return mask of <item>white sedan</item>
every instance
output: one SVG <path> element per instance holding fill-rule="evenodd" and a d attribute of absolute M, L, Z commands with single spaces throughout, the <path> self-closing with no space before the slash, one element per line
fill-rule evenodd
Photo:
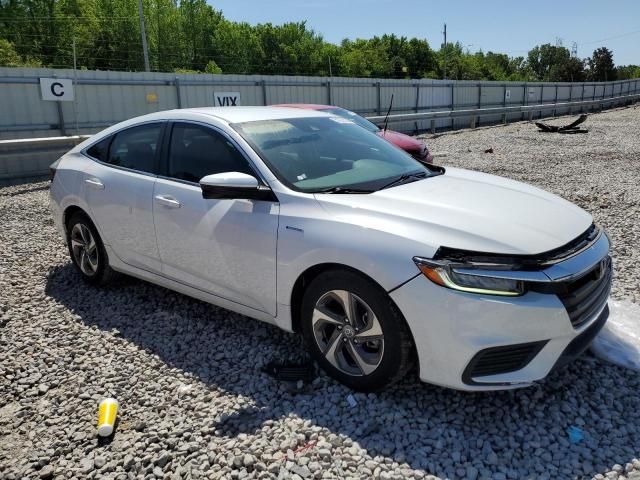
<path fill-rule="evenodd" d="M 82 278 L 93 284 L 104 284 L 116 270 L 295 332 L 301 332 L 313 357 L 331 376 L 355 390 L 380 390 L 401 378 L 417 362 L 421 380 L 466 391 L 522 387 L 544 378 L 551 370 L 581 354 L 608 318 L 607 302 L 612 276 L 608 237 L 584 210 L 554 195 L 516 181 L 460 169 L 423 165 L 391 144 L 346 119 L 321 112 L 281 107 L 192 108 L 155 113 L 114 125 L 77 146 L 52 165 L 51 207 L 56 225 L 68 245 L 71 258 Z"/>

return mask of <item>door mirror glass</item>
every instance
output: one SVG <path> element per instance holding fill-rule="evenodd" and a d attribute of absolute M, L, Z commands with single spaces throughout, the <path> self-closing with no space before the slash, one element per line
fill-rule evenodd
<path fill-rule="evenodd" d="M 275 201 L 275 196 L 269 187 L 261 186 L 256 178 L 249 174 L 238 172 L 227 172 L 223 173 L 213 174 L 204 177 L 199 181 L 204 199 L 247 199 Z"/>

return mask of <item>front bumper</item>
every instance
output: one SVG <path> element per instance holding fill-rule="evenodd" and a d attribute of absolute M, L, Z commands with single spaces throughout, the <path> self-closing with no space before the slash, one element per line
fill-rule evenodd
<path fill-rule="evenodd" d="M 426 382 L 467 391 L 508 389 L 526 386 L 547 376 L 551 370 L 566 364 L 585 350 L 606 321 L 608 314 L 607 299 L 610 287 L 610 282 L 589 315 L 578 323 L 572 321 L 564 301 L 556 294 L 530 291 L 519 297 L 502 297 L 461 292 L 436 285 L 421 274 L 389 294 L 404 315 L 412 332 L 418 355 L 421 379 Z M 580 277 L 596 268 L 607 256 L 609 243 L 603 234 L 598 245 L 594 245 L 580 254 L 543 270 L 554 281 L 561 281 L 567 278 Z"/>

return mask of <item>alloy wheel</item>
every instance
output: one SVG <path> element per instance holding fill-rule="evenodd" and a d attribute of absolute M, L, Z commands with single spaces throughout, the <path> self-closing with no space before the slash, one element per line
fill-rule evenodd
<path fill-rule="evenodd" d="M 72 252 L 76 263 L 82 272 L 88 276 L 92 276 L 96 274 L 98 267 L 98 249 L 94 238 L 89 228 L 82 223 L 76 223 L 72 229 L 70 237 Z"/>
<path fill-rule="evenodd" d="M 315 306 L 312 317 L 312 325 L 314 338 L 324 357 L 336 368 L 346 374 L 354 376 L 362 376 L 372 374 L 381 362 L 384 351 L 384 336 L 380 322 L 369 305 L 356 295 L 346 290 L 331 290 L 320 297 Z"/>

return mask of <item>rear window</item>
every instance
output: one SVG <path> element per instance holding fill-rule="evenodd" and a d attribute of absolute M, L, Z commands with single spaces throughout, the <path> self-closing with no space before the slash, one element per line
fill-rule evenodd
<path fill-rule="evenodd" d="M 330 108 L 322 110 L 322 111 L 342 117 L 350 120 L 369 131 L 374 133 L 379 131 L 380 128 L 368 120 L 364 118 L 353 112 L 340 108 Z"/>

